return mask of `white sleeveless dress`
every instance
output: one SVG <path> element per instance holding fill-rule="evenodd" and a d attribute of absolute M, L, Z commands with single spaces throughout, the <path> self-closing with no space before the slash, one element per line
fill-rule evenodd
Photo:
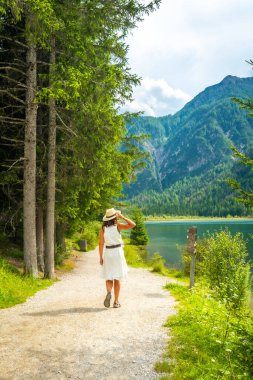
<path fill-rule="evenodd" d="M 117 225 L 112 225 L 114 226 L 104 227 L 104 243 L 105 241 L 104 250 L 104 256 L 102 270 L 102 278 L 109 280 L 115 280 L 113 279 L 120 280 L 126 278 L 128 272 L 128 268 L 126 262 L 124 254 L 123 247 L 110 248 L 106 248 L 106 246 L 109 246 L 121 244 L 122 245 L 123 243 L 120 232 L 118 230 Z"/>

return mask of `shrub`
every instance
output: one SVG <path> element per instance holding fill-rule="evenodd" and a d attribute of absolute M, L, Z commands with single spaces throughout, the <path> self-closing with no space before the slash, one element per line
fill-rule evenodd
<path fill-rule="evenodd" d="M 63 264 L 63 261 L 69 257 L 71 252 L 69 252 L 66 248 L 59 245 L 57 245 L 55 249 L 55 259 L 54 257 L 55 265 L 58 266 L 59 266 Z"/>
<path fill-rule="evenodd" d="M 99 231 L 100 231 L 102 225 L 101 223 L 96 221 L 91 221 L 93 222 L 89 222 L 85 223 L 80 236 L 80 239 L 87 240 L 87 246 L 88 250 L 93 250 L 98 244 Z"/>
<path fill-rule="evenodd" d="M 253 345 L 253 317 L 248 311 L 237 315 L 230 312 L 221 301 L 213 298 L 208 289 L 204 284 L 197 284 L 191 291 L 177 284 L 169 284 L 166 286 L 180 303 L 179 309 L 177 314 L 169 318 L 167 325 L 170 329 L 172 336 L 169 342 L 166 354 L 164 356 L 164 360 L 157 363 L 156 367 L 157 371 L 170 374 L 163 379 L 222 379 L 226 380 L 239 379 L 243 379 L 248 380 L 253 378 L 253 367 L 252 363 Z"/>
<path fill-rule="evenodd" d="M 150 264 L 152 267 L 153 268 L 152 271 L 158 273 L 162 273 L 164 269 L 165 259 L 158 253 L 154 253 L 150 261 Z"/>
<path fill-rule="evenodd" d="M 131 230 L 130 239 L 130 243 L 134 245 L 143 245 L 143 246 L 147 245 L 148 241 L 148 236 L 144 222 L 144 218 L 142 212 L 138 209 L 134 209 L 132 213 L 132 218 L 136 224 L 136 226 Z"/>
<path fill-rule="evenodd" d="M 99 232 L 101 228 L 102 224 L 99 222 L 95 221 L 91 221 L 89 222 L 84 222 L 81 230 L 73 235 L 72 237 L 72 241 L 74 245 L 79 245 L 79 241 L 82 240 L 86 240 L 87 242 L 87 249 L 89 250 L 93 250 L 98 244 Z"/>
<path fill-rule="evenodd" d="M 245 242 L 241 233 L 237 233 L 234 237 L 228 230 L 223 230 L 212 235 L 208 234 L 198 245 L 198 253 L 201 258 L 201 261 L 198 266 L 200 273 L 206 280 L 210 288 L 214 290 L 218 298 L 225 303 L 226 303 L 228 308 L 236 310 L 243 309 L 249 303 L 250 289 L 250 264 L 246 262 L 247 255 L 248 255 Z"/>
<path fill-rule="evenodd" d="M 190 274 L 191 255 L 189 253 L 186 249 L 187 248 L 184 248 L 181 253 L 182 255 L 183 270 L 183 274 L 186 276 L 189 276 Z"/>

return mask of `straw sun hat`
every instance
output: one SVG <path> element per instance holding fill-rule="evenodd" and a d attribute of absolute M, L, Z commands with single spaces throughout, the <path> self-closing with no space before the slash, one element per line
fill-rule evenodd
<path fill-rule="evenodd" d="M 103 221 L 108 221 L 113 219 L 116 218 L 116 213 L 120 213 L 120 211 L 118 210 L 116 210 L 113 208 L 109 209 L 108 210 L 107 208 L 106 213 L 103 218 Z"/>

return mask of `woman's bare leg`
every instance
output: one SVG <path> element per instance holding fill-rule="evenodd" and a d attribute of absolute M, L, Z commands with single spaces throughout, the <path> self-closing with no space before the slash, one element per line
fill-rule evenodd
<path fill-rule="evenodd" d="M 115 299 L 115 303 L 118 303 L 119 301 L 120 285 L 120 281 L 118 280 L 114 280 L 114 291 Z"/>
<path fill-rule="evenodd" d="M 107 292 L 111 292 L 112 290 L 113 285 L 113 281 L 111 280 L 106 280 L 106 286 Z"/>
<path fill-rule="evenodd" d="M 104 301 L 104 306 L 108 308 L 110 307 L 111 293 L 113 285 L 113 281 L 111 280 L 106 280 L 106 284 L 107 294 Z"/>

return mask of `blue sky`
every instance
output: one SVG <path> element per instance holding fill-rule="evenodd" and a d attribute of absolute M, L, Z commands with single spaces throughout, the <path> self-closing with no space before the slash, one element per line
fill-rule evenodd
<path fill-rule="evenodd" d="M 189 100 L 207 87 L 219 82 L 227 75 L 235 75 L 241 77 L 252 76 L 253 72 L 250 65 L 244 61 L 253 59 L 252 29 L 253 19 L 253 0 L 163 0 L 158 10 L 144 19 L 132 33 L 127 40 L 129 47 L 129 65 L 134 73 L 142 77 L 142 84 L 134 90 L 134 102 L 126 105 L 126 109 L 133 111 L 143 110 L 146 115 L 157 116 L 172 114 L 178 111 Z"/>

